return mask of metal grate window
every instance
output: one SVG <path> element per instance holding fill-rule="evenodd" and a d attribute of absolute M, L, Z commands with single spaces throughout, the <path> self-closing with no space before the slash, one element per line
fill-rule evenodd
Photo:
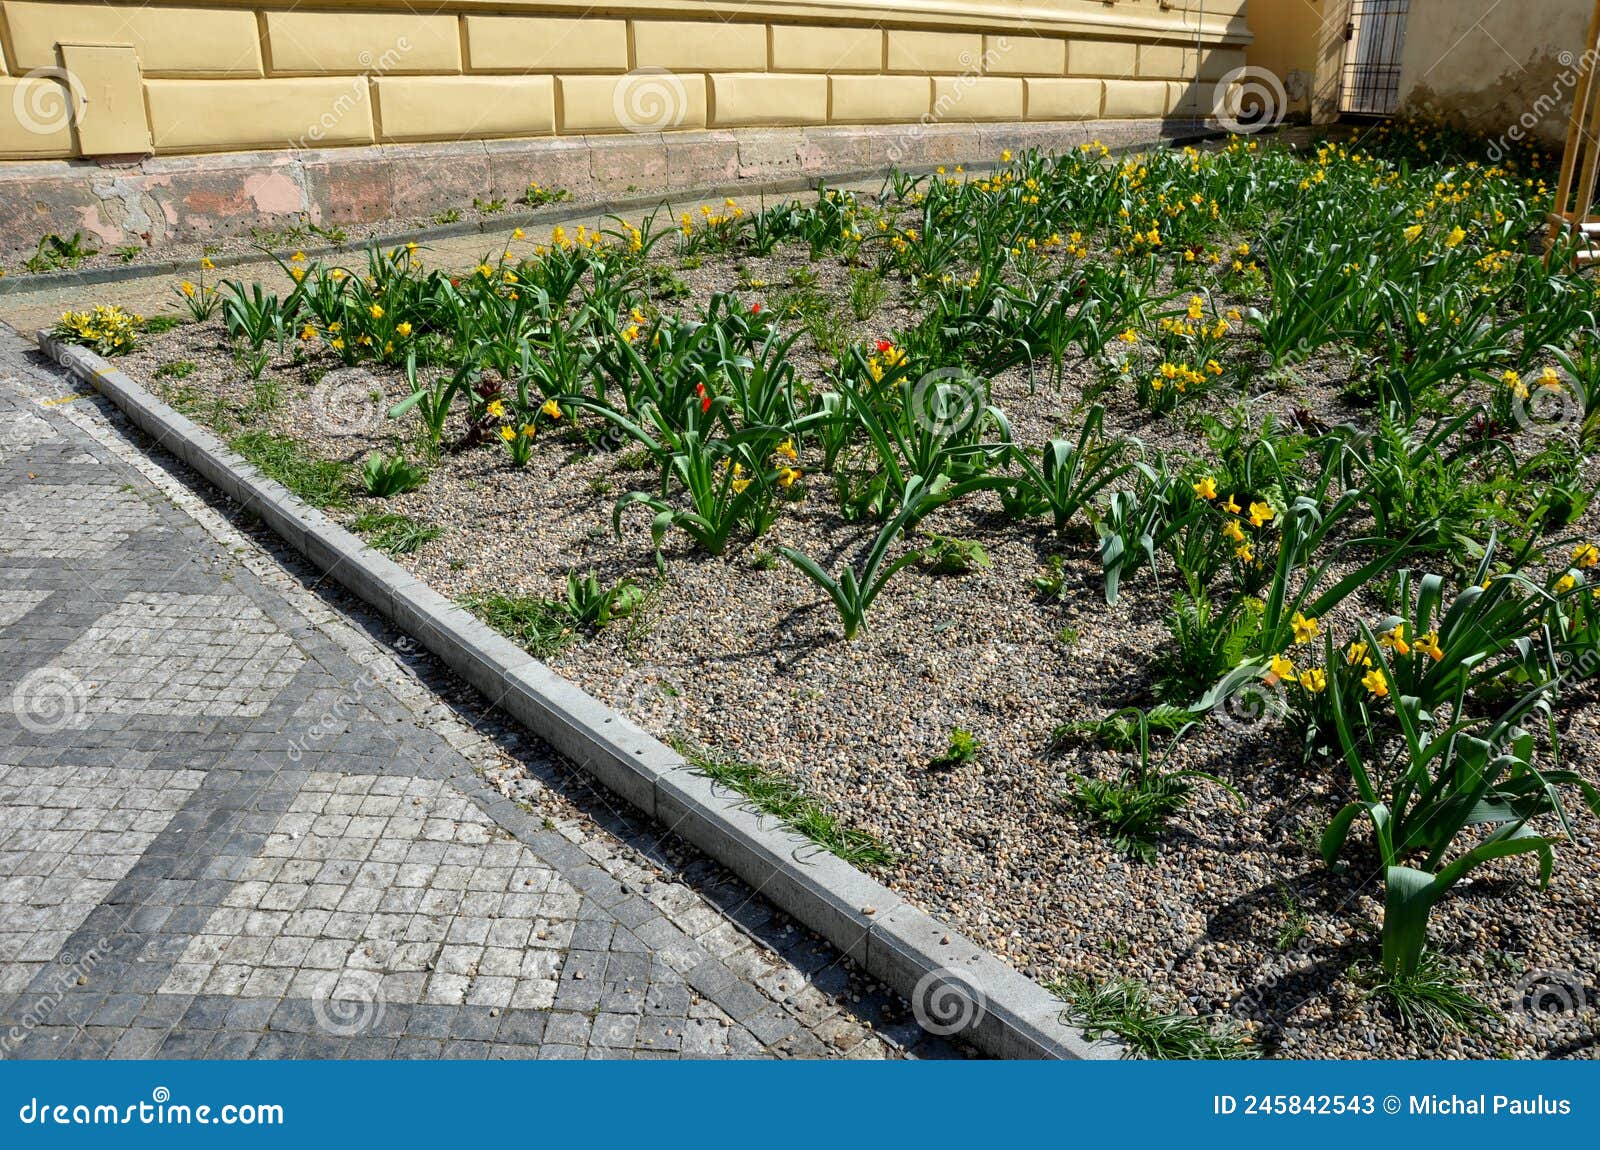
<path fill-rule="evenodd" d="M 1393 113 L 1398 105 L 1401 59 L 1409 0 L 1351 0 L 1350 15 L 1345 32 L 1347 44 L 1342 80 L 1341 111 L 1354 114 L 1385 115 Z"/>

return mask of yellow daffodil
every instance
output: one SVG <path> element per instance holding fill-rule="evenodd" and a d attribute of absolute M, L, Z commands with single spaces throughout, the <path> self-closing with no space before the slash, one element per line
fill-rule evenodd
<path fill-rule="evenodd" d="M 1270 673 L 1277 679 L 1283 681 L 1294 681 L 1297 674 L 1292 661 L 1280 654 L 1273 656 L 1270 665 Z"/>
<path fill-rule="evenodd" d="M 1251 502 L 1249 509 L 1249 519 L 1252 526 L 1259 528 L 1272 520 L 1275 514 L 1270 506 L 1261 502 Z"/>
<path fill-rule="evenodd" d="M 1225 524 L 1223 530 L 1224 535 L 1236 544 L 1242 544 L 1245 540 L 1245 536 L 1243 531 L 1236 520 L 1229 519 Z"/>
<path fill-rule="evenodd" d="M 515 440 L 517 433 L 511 426 L 503 426 L 500 431 L 501 438 L 508 443 Z"/>
<path fill-rule="evenodd" d="M 1371 669 L 1362 679 L 1362 685 L 1375 697 L 1386 697 L 1389 693 L 1389 687 L 1386 677 L 1381 669 Z"/>
<path fill-rule="evenodd" d="M 1574 550 L 1572 558 L 1573 564 L 1581 569 L 1588 569 L 1600 564 L 1600 549 L 1593 544 L 1586 543 L 1580 545 Z"/>
<path fill-rule="evenodd" d="M 495 419 L 503 419 L 506 414 L 506 409 L 504 404 L 500 399 L 496 399 L 489 402 L 485 408 L 485 413 Z"/>
<path fill-rule="evenodd" d="M 1403 656 L 1409 654 L 1411 648 L 1404 636 L 1404 624 L 1398 624 L 1379 638 L 1380 645 L 1393 650 L 1399 655 Z"/>
<path fill-rule="evenodd" d="M 369 316 L 373 319 L 379 319 L 385 314 L 383 308 L 378 303 L 374 303 L 368 306 Z"/>
<path fill-rule="evenodd" d="M 309 341 L 314 340 L 319 336 L 315 327 L 308 323 L 301 330 L 298 337 L 303 341 Z"/>
<path fill-rule="evenodd" d="M 1319 668 L 1312 668 L 1300 673 L 1298 680 L 1299 685 L 1309 693 L 1316 694 L 1325 690 L 1327 683 L 1325 671 Z"/>
<path fill-rule="evenodd" d="M 1303 644 L 1309 642 L 1316 637 L 1319 632 L 1319 626 L 1317 617 L 1307 617 L 1296 611 L 1291 618 L 1291 625 L 1294 635 L 1296 644 Z"/>
<path fill-rule="evenodd" d="M 562 414 L 560 406 L 554 399 L 547 399 L 541 406 L 540 411 L 552 419 L 560 419 Z"/>
<path fill-rule="evenodd" d="M 1360 665 L 1370 667 L 1371 663 L 1368 644 L 1363 641 L 1353 641 L 1347 649 L 1346 654 L 1347 662 L 1352 665 Z"/>
<path fill-rule="evenodd" d="M 789 467 L 784 467 L 779 470 L 778 477 L 778 481 L 780 485 L 786 488 L 790 487 L 801 478 L 803 473 L 797 469 Z"/>
<path fill-rule="evenodd" d="M 1444 654 L 1439 644 L 1438 632 L 1434 630 L 1416 640 L 1414 644 L 1414 649 L 1428 657 L 1435 662 L 1441 661 Z"/>
<path fill-rule="evenodd" d="M 1239 504 L 1235 500 L 1234 496 L 1230 494 L 1227 500 L 1220 505 L 1222 509 L 1233 515 L 1238 515 L 1241 509 Z"/>
<path fill-rule="evenodd" d="M 1235 549 L 1235 556 L 1243 562 L 1249 563 L 1254 561 L 1254 553 L 1248 544 L 1242 544 Z"/>
<path fill-rule="evenodd" d="M 1213 500 L 1217 498 L 1217 489 L 1213 478 L 1208 476 L 1191 485 L 1196 495 L 1205 500 Z"/>
<path fill-rule="evenodd" d="M 1557 594 L 1563 594 L 1570 590 L 1576 585 L 1577 581 L 1575 576 L 1569 572 L 1558 579 L 1555 585 L 1555 590 Z"/>
<path fill-rule="evenodd" d="M 403 338 L 409 336 L 413 329 L 411 323 L 403 321 L 397 325 L 395 330 L 397 334 Z"/>

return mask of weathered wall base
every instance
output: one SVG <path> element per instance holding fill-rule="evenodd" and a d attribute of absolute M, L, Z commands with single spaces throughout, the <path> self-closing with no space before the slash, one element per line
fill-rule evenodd
<path fill-rule="evenodd" d="M 1489 0 L 1411 0 L 1400 78 L 1400 97 L 1405 111 L 1439 116 L 1465 128 L 1499 138 L 1498 149 L 1520 142 L 1559 148 L 1566 135 L 1574 90 L 1584 73 L 1598 64 L 1585 37 L 1593 8 L 1586 0 L 1521 0 L 1511 5 Z"/>
<path fill-rule="evenodd" d="M 244 234 L 250 227 L 306 219 L 319 224 L 355 224 L 426 217 L 442 209 L 467 207 L 477 197 L 519 200 L 531 182 L 566 189 L 579 201 L 882 171 L 892 166 L 914 168 L 992 161 L 1005 149 L 1063 150 L 1096 139 L 1112 147 L 1204 133 L 1208 126 L 1194 118 L 794 128 L 565 137 L 149 158 L 121 165 L 100 161 L 35 161 L 0 164 L 0 246 L 29 251 L 44 233 L 82 231 L 103 246 L 138 244 L 157 247 L 176 242 Z"/>

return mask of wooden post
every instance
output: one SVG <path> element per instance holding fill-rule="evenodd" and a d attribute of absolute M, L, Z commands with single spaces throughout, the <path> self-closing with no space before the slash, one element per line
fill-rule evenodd
<path fill-rule="evenodd" d="M 1580 77 L 1573 94 L 1573 105 L 1551 222 L 1549 244 L 1553 249 L 1563 230 L 1569 229 L 1581 233 L 1593 200 L 1600 161 L 1600 140 L 1596 136 L 1596 127 L 1600 125 L 1600 84 L 1595 84 L 1591 67 L 1592 53 L 1600 52 L 1600 0 L 1596 0 L 1583 53 L 1580 59 Z M 1577 204 L 1572 202 L 1575 175 L 1577 179 Z"/>

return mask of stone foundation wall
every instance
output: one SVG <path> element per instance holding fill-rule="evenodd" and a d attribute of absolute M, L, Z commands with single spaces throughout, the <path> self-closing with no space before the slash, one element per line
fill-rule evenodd
<path fill-rule="evenodd" d="M 518 196 L 531 178 L 582 197 L 743 181 L 764 170 L 818 174 L 940 160 L 938 141 L 976 140 L 981 125 L 1078 125 L 1107 120 L 1151 124 L 1209 114 L 1218 82 L 1245 63 L 1245 0 L 893 0 L 869 6 L 854 0 L 624 0 L 598 8 L 573 0 L 439 0 L 420 13 L 402 0 L 317 0 L 313 10 L 282 0 L 150 0 L 138 5 L 74 0 L 0 0 L 0 162 L 0 228 L 13 229 L 7 243 L 31 243 L 46 231 L 86 230 L 105 243 L 159 243 L 171 236 L 237 230 L 250 219 L 308 214 L 314 222 L 387 218 L 469 203 L 474 195 Z"/>
<path fill-rule="evenodd" d="M 75 160 L 0 164 L 0 254 L 28 254 L 42 234 L 83 232 L 103 248 L 134 244 L 156 247 L 180 241 L 244 234 L 253 226 L 306 219 L 323 225 L 423 218 L 444 207 L 464 207 L 477 197 L 517 200 L 532 182 L 567 189 L 580 204 L 619 199 L 636 201 L 660 193 L 796 184 L 826 177 L 882 171 L 893 165 L 912 167 L 992 162 L 1005 148 L 1060 150 L 1098 139 L 1109 146 L 1154 143 L 1166 136 L 1193 134 L 1199 126 L 1192 120 L 1124 120 L 1045 123 L 947 124 L 758 129 L 459 142 L 153 158 L 113 168 Z"/>

